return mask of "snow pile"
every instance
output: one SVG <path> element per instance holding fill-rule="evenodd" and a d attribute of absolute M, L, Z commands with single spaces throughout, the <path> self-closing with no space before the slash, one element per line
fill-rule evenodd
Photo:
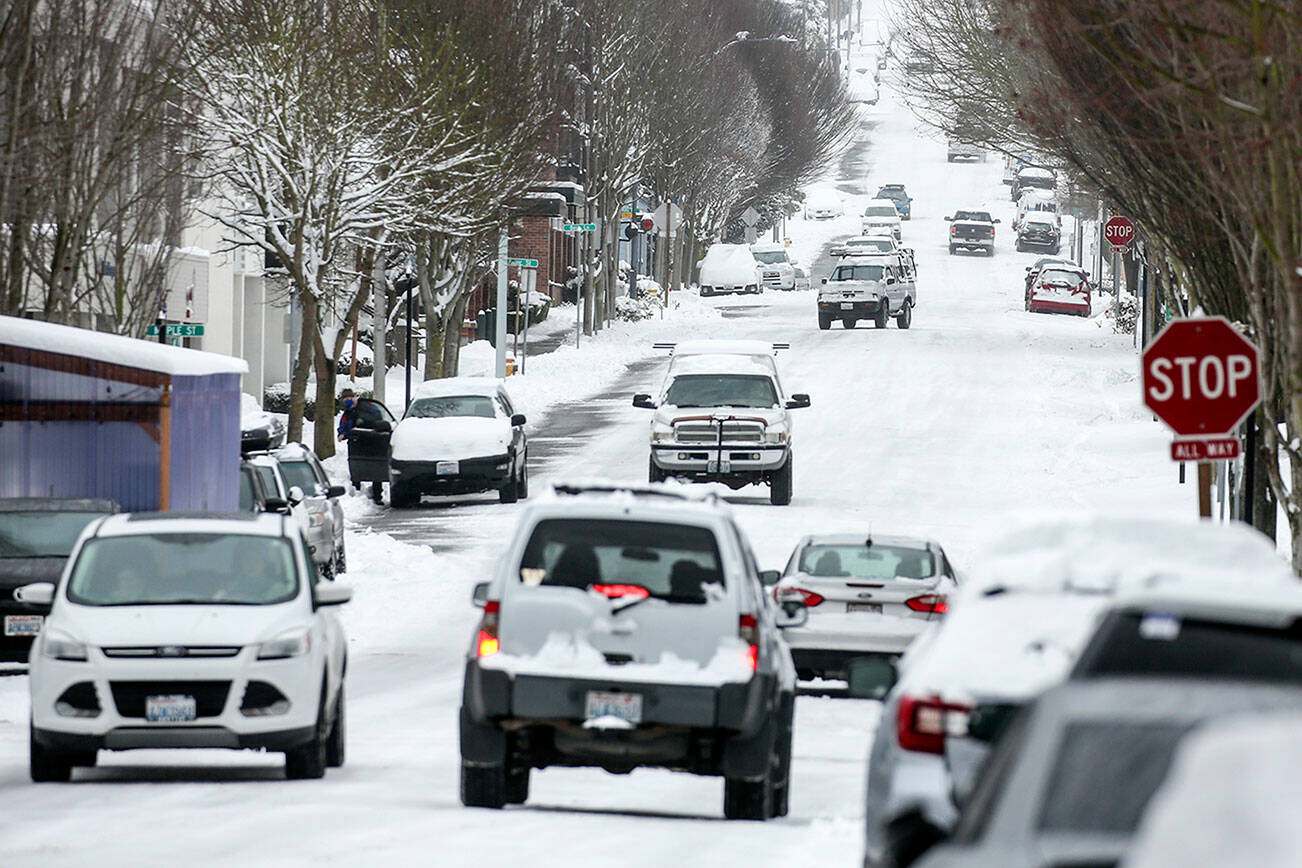
<path fill-rule="evenodd" d="M 1302 715 L 1279 714 L 1261 717 L 1231 719 L 1215 723 L 1189 736 L 1179 748 L 1170 774 L 1149 805 L 1128 858 L 1123 863 L 1126 868 L 1164 868 L 1175 865 L 1214 865 L 1220 868 L 1294 868 L 1302 863 L 1302 828 L 1297 821 L 1302 812 L 1302 790 L 1296 776 L 1302 765 Z"/>
<path fill-rule="evenodd" d="M 749 664 L 748 646 L 735 636 L 727 636 L 720 639 L 715 654 L 705 666 L 667 650 L 662 651 L 659 660 L 653 663 L 626 663 L 615 665 L 607 662 L 604 654 L 578 632 L 555 631 L 548 634 L 546 641 L 536 653 L 528 655 L 502 653 L 480 660 L 481 667 L 506 671 L 515 675 L 566 676 L 578 678 L 617 678 L 621 681 L 633 681 L 646 683 L 715 685 L 725 682 L 746 682 L 754 674 Z"/>

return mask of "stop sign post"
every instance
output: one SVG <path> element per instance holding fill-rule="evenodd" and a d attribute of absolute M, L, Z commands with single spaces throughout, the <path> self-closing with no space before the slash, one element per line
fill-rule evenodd
<path fill-rule="evenodd" d="M 1223 317 L 1178 319 L 1167 326 L 1142 354 L 1142 381 L 1145 404 L 1177 434 L 1171 457 L 1177 460 L 1199 459 L 1200 514 L 1210 516 L 1210 461 L 1218 457 L 1231 457 L 1224 441 L 1259 403 L 1258 350 Z M 1182 438 L 1208 441 L 1196 447 L 1180 448 Z"/>

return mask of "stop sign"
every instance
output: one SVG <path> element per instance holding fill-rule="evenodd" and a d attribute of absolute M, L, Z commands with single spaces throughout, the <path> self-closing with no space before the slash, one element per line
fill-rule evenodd
<path fill-rule="evenodd" d="M 1135 235 L 1135 226 L 1130 219 L 1120 216 L 1113 216 L 1104 224 L 1104 236 L 1106 241 L 1115 249 L 1123 251 L 1128 247 Z"/>
<path fill-rule="evenodd" d="M 1205 437 L 1231 433 L 1259 401 L 1258 350 L 1222 317 L 1177 319 L 1163 330 L 1142 354 L 1142 375 L 1145 404 L 1180 436 Z"/>

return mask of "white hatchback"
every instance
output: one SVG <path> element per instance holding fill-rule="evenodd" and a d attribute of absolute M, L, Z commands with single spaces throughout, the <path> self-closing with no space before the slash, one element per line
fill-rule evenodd
<path fill-rule="evenodd" d="M 192 515 L 161 513 L 116 515 L 91 524 L 82 535 L 59 584 L 27 584 L 17 592 L 25 602 L 53 604 L 30 659 L 31 724 L 30 771 L 34 781 L 68 781 L 73 767 L 95 765 L 97 751 L 142 748 L 252 748 L 285 752 L 287 778 L 316 778 L 344 763 L 344 702 L 345 638 L 333 608 L 351 598 L 349 587 L 319 580 L 300 529 L 291 517 L 270 513 Z"/>

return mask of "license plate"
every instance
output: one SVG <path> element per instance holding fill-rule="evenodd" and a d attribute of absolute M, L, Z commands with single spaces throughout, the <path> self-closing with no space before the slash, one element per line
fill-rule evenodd
<path fill-rule="evenodd" d="M 853 310 L 855 304 L 847 302 L 843 302 L 841 305 L 841 310 Z"/>
<path fill-rule="evenodd" d="M 707 463 L 707 473 L 730 473 L 730 460 L 709 460 Z"/>
<path fill-rule="evenodd" d="M 36 636 L 39 632 L 43 623 L 43 615 L 5 615 L 4 620 L 4 633 L 5 637 L 16 636 Z"/>
<path fill-rule="evenodd" d="M 642 719 L 642 695 L 633 693 L 618 693 L 598 691 L 588 691 L 586 697 L 585 717 L 589 720 L 601 717 L 612 716 L 634 724 L 640 723 Z"/>
<path fill-rule="evenodd" d="M 436 475 L 457 475 L 459 472 L 459 462 L 455 461 L 440 461 L 436 463 Z"/>
<path fill-rule="evenodd" d="M 847 612 L 864 612 L 878 614 L 882 614 L 882 604 L 868 603 L 848 602 L 847 605 Z"/>
<path fill-rule="evenodd" d="M 146 696 L 146 719 L 151 722 L 172 723 L 193 721 L 197 716 L 197 704 L 194 697 L 185 695 L 168 695 L 164 696 Z"/>

